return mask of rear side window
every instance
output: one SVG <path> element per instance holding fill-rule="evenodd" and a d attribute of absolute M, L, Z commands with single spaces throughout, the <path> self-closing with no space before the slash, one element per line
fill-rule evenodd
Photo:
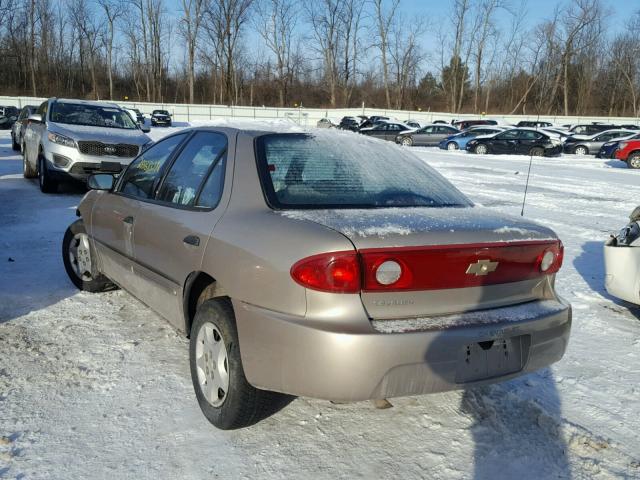
<path fill-rule="evenodd" d="M 164 165 L 171 156 L 174 150 L 177 148 L 187 135 L 185 132 L 159 141 L 134 160 L 127 169 L 121 181 L 118 191 L 127 195 L 143 199 L 153 198 L 155 188 L 157 185 Z"/>
<path fill-rule="evenodd" d="M 257 138 L 257 161 L 263 187 L 268 204 L 274 208 L 345 208 L 470 206 L 470 201 L 446 180 L 422 161 L 409 152 L 394 145 L 386 144 L 364 137 L 348 138 L 352 136 L 327 132 L 316 132 L 312 134 L 271 134 Z"/>
<path fill-rule="evenodd" d="M 216 165 L 226 153 L 227 145 L 227 139 L 225 135 L 213 132 L 197 132 L 189 141 L 168 171 L 159 190 L 157 200 L 183 206 L 192 206 L 196 205 L 210 207 L 215 206 L 218 202 L 220 190 L 221 169 L 215 170 Z M 213 178 L 208 184 L 203 198 L 200 194 L 201 187 L 213 169 Z M 205 203 L 201 204 L 197 202 L 200 195 Z"/>

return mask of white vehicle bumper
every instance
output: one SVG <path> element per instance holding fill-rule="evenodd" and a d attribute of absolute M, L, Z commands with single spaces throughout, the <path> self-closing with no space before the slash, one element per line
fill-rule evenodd
<path fill-rule="evenodd" d="M 605 275 L 605 288 L 611 295 L 632 303 L 640 305 L 640 247 L 626 246 L 612 246 L 610 241 L 604 245 Z"/>

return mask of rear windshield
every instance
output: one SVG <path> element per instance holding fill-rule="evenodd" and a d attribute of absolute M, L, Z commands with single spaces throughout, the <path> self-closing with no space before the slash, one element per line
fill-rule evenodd
<path fill-rule="evenodd" d="M 274 208 L 364 208 L 387 207 L 460 207 L 473 205 L 468 199 L 432 168 L 405 149 L 390 143 L 353 134 L 333 132 L 318 132 L 311 134 L 269 134 L 257 138 L 257 159 L 263 188 L 269 205 Z"/>

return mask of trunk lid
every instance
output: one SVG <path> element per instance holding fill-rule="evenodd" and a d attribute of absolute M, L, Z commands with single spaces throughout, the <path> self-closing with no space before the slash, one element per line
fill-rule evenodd
<path fill-rule="evenodd" d="M 286 217 L 315 222 L 335 230 L 350 239 L 362 258 L 364 283 L 361 298 L 370 317 L 374 319 L 400 318 L 461 312 L 515 304 L 542 298 L 547 277 L 539 269 L 540 258 L 551 242 L 557 242 L 557 237 L 552 230 L 521 218 L 501 215 L 480 207 L 463 208 L 406 208 L 311 210 L 282 211 Z M 403 288 L 402 281 L 385 288 L 375 281 L 375 271 L 380 264 L 388 259 L 401 263 L 403 271 L 410 270 L 411 284 Z"/>

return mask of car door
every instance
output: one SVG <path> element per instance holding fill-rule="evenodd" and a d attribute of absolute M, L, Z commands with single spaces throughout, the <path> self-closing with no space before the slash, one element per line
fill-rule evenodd
<path fill-rule="evenodd" d="M 413 134 L 413 139 L 414 145 L 423 146 L 428 145 L 431 140 L 431 136 L 432 136 L 436 127 L 434 126 L 428 126 L 419 130 Z"/>
<path fill-rule="evenodd" d="M 386 127 L 387 127 L 385 132 L 384 139 L 390 141 L 394 141 L 398 134 L 399 134 L 404 130 L 400 125 L 396 124 L 387 124 Z"/>
<path fill-rule="evenodd" d="M 509 130 L 500 134 L 499 134 L 494 137 L 489 141 L 490 145 L 490 149 L 493 153 L 504 154 L 514 153 L 515 152 L 519 134 L 519 130 Z"/>
<path fill-rule="evenodd" d="M 436 126 L 434 130 L 432 137 L 429 139 L 429 143 L 433 145 L 437 145 L 441 141 L 451 135 L 452 135 L 458 131 L 450 127 L 442 126 Z"/>
<path fill-rule="evenodd" d="M 37 114 L 41 115 L 42 122 L 28 122 L 28 127 L 24 134 L 25 144 L 25 154 L 30 164 L 36 169 L 37 163 L 37 159 L 40 142 L 40 140 L 46 128 L 46 121 L 48 102 L 43 102 L 36 111 Z"/>
<path fill-rule="evenodd" d="M 141 202 L 134 229 L 135 272 L 142 288 L 138 297 L 164 316 L 178 328 L 182 328 L 182 293 L 184 284 L 189 274 L 201 268 L 203 254 L 212 231 L 221 217 L 227 202 L 221 201 L 227 167 L 228 145 L 235 145 L 235 138 L 228 139 L 224 133 L 209 131 L 198 131 L 191 136 L 166 171 L 153 201 Z"/>
<path fill-rule="evenodd" d="M 519 154 L 529 154 L 532 148 L 540 145 L 540 141 L 543 137 L 540 133 L 530 130 L 523 130 L 518 133 L 518 140 L 516 144 L 514 153 Z"/>
<path fill-rule="evenodd" d="M 187 133 L 181 133 L 162 140 L 156 143 L 135 159 L 131 163 L 120 179 L 113 192 L 98 192 L 99 198 L 94 202 L 88 227 L 96 249 L 103 272 L 116 283 L 137 296 L 140 289 L 133 269 L 135 252 L 134 245 L 134 228 L 141 202 L 153 197 L 154 191 L 158 184 L 163 167 L 176 150 L 187 137 Z"/>

